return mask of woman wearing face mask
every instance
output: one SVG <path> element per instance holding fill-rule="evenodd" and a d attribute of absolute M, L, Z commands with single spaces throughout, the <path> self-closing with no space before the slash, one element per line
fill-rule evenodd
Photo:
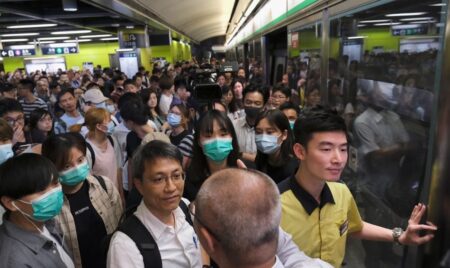
<path fill-rule="evenodd" d="M 3 119 L 0 118 L 0 164 L 1 164 L 10 158 L 14 156 L 14 153 L 12 149 L 12 141 L 14 132 L 10 125 Z"/>
<path fill-rule="evenodd" d="M 122 173 L 120 168 L 122 162 L 120 149 L 118 141 L 112 135 L 114 128 L 114 124 L 110 118 L 109 114 L 105 109 L 99 108 L 92 108 L 85 114 L 85 124 L 88 130 L 89 130 L 86 136 L 88 155 L 87 159 L 93 175 L 108 177 L 113 183 L 118 191 L 123 197 L 123 191 L 121 175 Z"/>
<path fill-rule="evenodd" d="M 202 184 L 209 176 L 215 172 L 228 167 L 236 167 L 238 164 L 239 148 L 236 135 L 230 119 L 222 112 L 216 110 L 212 110 L 206 112 L 199 121 L 196 127 L 194 135 L 193 154 L 191 163 L 187 173 L 187 178 L 185 184 L 184 197 L 190 200 L 194 200 L 196 195 Z"/>
<path fill-rule="evenodd" d="M 104 267 L 104 257 L 102 251 L 102 240 L 109 234 L 115 231 L 123 211 L 122 203 L 118 192 L 110 180 L 104 177 L 89 175 L 89 166 L 86 159 L 86 143 L 81 135 L 77 133 L 68 133 L 49 137 L 42 145 L 42 155 L 48 158 L 55 164 L 64 195 L 64 202 L 61 214 L 57 216 L 58 223 L 65 235 L 64 239 L 67 243 L 76 267 Z"/>
<path fill-rule="evenodd" d="M 185 137 L 191 133 L 188 128 L 189 118 L 189 112 L 187 108 L 182 104 L 176 104 L 171 107 L 167 116 L 167 122 L 171 128 L 171 132 L 169 136 L 171 143 L 178 146 Z"/>
<path fill-rule="evenodd" d="M 278 110 L 263 111 L 257 118 L 255 126 L 255 140 L 257 148 L 257 153 L 255 161 L 256 169 L 265 173 L 273 179 L 276 183 L 280 182 L 293 174 L 296 170 L 298 166 L 298 160 L 294 157 L 292 149 L 293 145 L 293 134 L 290 128 L 290 124 L 284 113 Z"/>
<path fill-rule="evenodd" d="M 46 158 L 36 154 L 24 154 L 17 157 L 10 159 L 0 166 L 0 198 L 2 206 L 6 209 L 3 223 L 0 227 L 0 267 L 40 267 L 45 268 L 74 267 L 74 263 L 62 243 L 63 237 L 53 218 L 60 213 L 63 203 L 63 194 L 58 179 L 58 173 L 54 165 Z"/>

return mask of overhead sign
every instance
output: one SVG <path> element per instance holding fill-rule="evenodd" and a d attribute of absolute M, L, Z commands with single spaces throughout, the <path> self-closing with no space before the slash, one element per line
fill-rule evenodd
<path fill-rule="evenodd" d="M 135 57 L 137 57 L 137 53 L 133 52 L 121 52 L 119 55 L 120 58 Z"/>
<path fill-rule="evenodd" d="M 41 48 L 43 56 L 44 55 L 52 55 L 69 54 L 74 54 L 78 53 L 78 48 L 75 46 L 71 47 L 43 47 Z"/>
<path fill-rule="evenodd" d="M 4 50 L 0 50 L 0 53 L 1 57 L 14 57 L 31 56 L 36 55 L 36 53 L 35 49 L 6 49 Z"/>
<path fill-rule="evenodd" d="M 403 36 L 422 35 L 426 35 L 428 32 L 428 27 L 420 26 L 412 28 L 407 28 L 395 27 L 397 28 L 392 27 L 392 35 L 395 36 Z"/>

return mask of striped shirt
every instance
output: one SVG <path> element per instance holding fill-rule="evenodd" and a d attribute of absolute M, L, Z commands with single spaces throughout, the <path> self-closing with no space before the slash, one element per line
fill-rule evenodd
<path fill-rule="evenodd" d="M 30 103 L 26 102 L 25 99 L 23 99 L 19 100 L 20 103 L 23 109 L 24 114 L 26 119 L 29 119 L 30 117 L 31 112 L 32 112 L 36 109 L 41 108 L 47 111 L 48 111 L 48 106 L 46 102 L 39 98 L 36 98 L 34 102 Z"/>
<path fill-rule="evenodd" d="M 193 157 L 193 152 L 194 136 L 193 134 L 189 134 L 183 138 L 178 146 L 178 148 L 181 152 L 183 155 L 183 156 L 191 158 Z"/>

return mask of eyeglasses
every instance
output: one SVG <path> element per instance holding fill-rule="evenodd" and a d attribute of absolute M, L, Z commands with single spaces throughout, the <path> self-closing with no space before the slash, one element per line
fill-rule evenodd
<path fill-rule="evenodd" d="M 200 220 L 200 217 L 196 216 L 195 211 L 195 204 L 193 203 L 192 202 L 190 206 L 189 204 L 189 211 L 191 215 L 191 218 L 195 219 L 193 220 L 194 224 L 196 223 L 201 225 L 218 241 L 220 241 L 220 239 L 210 228 L 206 226 L 202 220 Z"/>
<path fill-rule="evenodd" d="M 180 183 L 185 180 L 185 175 L 182 171 L 182 173 L 177 173 L 170 176 L 161 175 L 154 178 L 145 179 L 148 181 L 153 185 L 157 186 L 161 186 L 168 183 L 169 179 L 171 179 L 174 184 Z"/>
<path fill-rule="evenodd" d="M 17 119 L 7 117 L 7 118 L 4 119 L 7 121 L 8 125 L 10 125 L 12 128 L 16 123 L 23 124 L 24 124 L 25 120 L 25 118 L 24 117 L 20 117 L 16 118 Z"/>
<path fill-rule="evenodd" d="M 279 95 L 272 95 L 272 98 L 277 99 L 285 99 L 286 97 L 287 96 Z"/>

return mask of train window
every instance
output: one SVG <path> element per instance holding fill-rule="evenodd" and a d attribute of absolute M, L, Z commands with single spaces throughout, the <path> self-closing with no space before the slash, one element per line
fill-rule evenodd
<path fill-rule="evenodd" d="M 293 95 L 297 95 L 299 98 L 290 98 L 302 107 L 313 106 L 321 102 L 320 93 L 320 84 L 321 74 L 320 70 L 321 60 L 320 56 L 321 46 L 321 23 L 315 23 L 315 24 L 298 29 L 291 30 L 288 34 L 288 60 L 284 74 L 284 83 L 291 88 Z"/>
<path fill-rule="evenodd" d="M 328 74 L 328 98 L 324 101 L 334 108 L 346 121 L 351 138 L 348 166 L 343 175 L 343 179 L 352 191 L 364 220 L 384 227 L 391 228 L 399 226 L 405 228 L 414 204 L 419 201 L 419 196 L 425 177 L 432 109 L 436 89 L 435 79 L 438 74 L 437 62 L 443 35 L 442 6 L 433 1 L 395 1 L 358 12 L 339 15 L 330 19 Z M 400 267 L 404 259 L 403 250 L 394 244 L 350 240 L 345 261 L 349 267 Z M 299 39 L 301 45 L 302 37 L 300 32 Z"/>

